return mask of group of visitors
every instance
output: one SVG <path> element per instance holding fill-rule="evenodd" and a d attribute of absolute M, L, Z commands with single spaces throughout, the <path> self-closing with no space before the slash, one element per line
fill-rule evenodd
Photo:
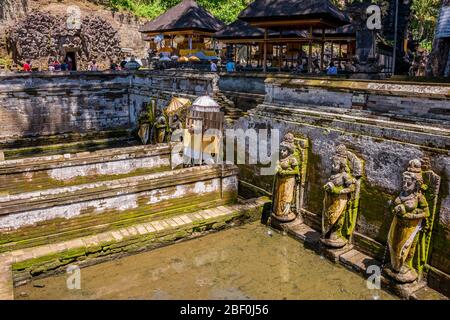
<path fill-rule="evenodd" d="M 48 71 L 52 72 L 67 71 L 76 71 L 75 63 L 71 57 L 67 56 L 62 62 L 57 58 L 53 57 L 49 59 L 48 64 Z M 142 64 L 133 56 L 130 58 L 123 58 L 119 63 L 111 62 L 110 66 L 110 70 L 116 71 L 117 70 L 137 70 L 142 67 Z M 32 61 L 30 59 L 26 59 L 21 65 L 21 70 L 24 72 L 31 72 L 33 69 Z M 89 63 L 87 67 L 87 71 L 100 71 L 100 67 L 96 59 L 92 59 Z"/>
<path fill-rule="evenodd" d="M 229 72 L 236 72 L 237 70 L 235 62 L 232 60 L 228 60 L 228 61 L 225 66 L 226 71 Z M 214 61 L 210 61 L 210 71 L 213 72 L 217 72 L 218 70 L 218 66 L 216 62 Z"/>
<path fill-rule="evenodd" d="M 49 72 L 50 71 L 74 71 L 74 63 L 71 57 L 69 56 L 68 56 L 61 62 L 56 58 L 54 58 L 50 59 L 48 67 Z"/>

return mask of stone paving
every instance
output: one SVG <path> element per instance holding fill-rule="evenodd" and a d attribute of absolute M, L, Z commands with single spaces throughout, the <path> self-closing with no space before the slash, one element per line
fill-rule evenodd
<path fill-rule="evenodd" d="M 320 233 L 304 223 L 300 220 L 294 220 L 293 222 L 280 226 L 284 231 L 295 239 L 302 241 L 305 245 L 313 249 L 335 263 L 339 263 L 347 268 L 359 273 L 365 278 L 369 275 L 365 272 L 370 265 L 381 266 L 381 262 L 370 256 L 353 248 L 352 246 L 346 247 L 340 250 L 329 250 L 323 247 L 320 242 Z M 445 296 L 438 292 L 426 286 L 425 282 L 420 282 L 409 285 L 399 286 L 392 285 L 391 281 L 382 275 L 381 278 L 382 287 L 404 298 L 414 300 L 418 299 L 423 300 L 448 300 Z"/>
<path fill-rule="evenodd" d="M 24 261 L 63 252 L 67 250 L 99 245 L 101 243 L 114 241 L 119 242 L 124 241 L 131 237 L 138 235 L 145 235 L 160 232 L 171 229 L 177 229 L 198 221 L 207 219 L 213 221 L 225 216 L 231 216 L 244 210 L 255 209 L 262 206 L 267 201 L 263 198 L 249 200 L 235 205 L 220 206 L 212 209 L 208 209 L 193 213 L 185 214 L 153 222 L 140 224 L 91 236 L 84 237 L 68 241 L 24 249 L 6 253 L 0 255 L 0 300 L 9 300 L 14 299 L 13 288 L 12 265 Z"/>

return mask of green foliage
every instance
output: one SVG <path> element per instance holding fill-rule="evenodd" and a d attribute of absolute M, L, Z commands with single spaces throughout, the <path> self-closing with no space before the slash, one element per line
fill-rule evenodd
<path fill-rule="evenodd" d="M 126 9 L 134 13 L 139 16 L 151 19 L 155 18 L 177 4 L 181 2 L 181 0 L 110 0 L 110 6 L 116 9 Z M 198 3 L 215 16 L 226 23 L 230 23 L 236 20 L 238 15 L 252 0 L 198 0 Z"/>
<path fill-rule="evenodd" d="M 434 36 L 435 28 L 439 12 L 440 0 L 413 0 L 412 2 L 411 9 L 412 13 L 411 18 L 411 28 L 414 40 L 418 41 L 424 49 L 430 50 Z"/>
<path fill-rule="evenodd" d="M 12 66 L 13 62 L 11 58 L 9 57 L 1 57 L 0 55 L 0 65 L 2 65 L 6 67 L 8 69 L 10 69 Z"/>
<path fill-rule="evenodd" d="M 411 9 L 411 28 L 414 40 L 418 41 L 424 49 L 431 48 L 434 35 L 434 31 L 439 10 L 440 0 L 412 0 Z M 182 1 L 183 0 L 110 0 L 110 6 L 116 10 L 123 9 L 129 10 L 138 16 L 153 19 Z M 252 0 L 197 0 L 198 3 L 218 18 L 226 23 L 230 23 L 236 20 L 238 15 Z M 362 2 L 365 0 L 332 0 L 332 2 L 342 9 L 349 3 L 358 2 Z M 381 5 L 386 9 L 388 5 L 389 1 L 383 0 L 374 0 L 370 2 Z"/>

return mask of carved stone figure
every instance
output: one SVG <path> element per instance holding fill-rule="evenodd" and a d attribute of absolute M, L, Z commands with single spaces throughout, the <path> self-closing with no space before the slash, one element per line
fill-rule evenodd
<path fill-rule="evenodd" d="M 167 126 L 167 121 L 163 113 L 159 110 L 157 110 L 156 113 L 156 118 L 153 131 L 155 135 L 155 139 L 156 143 L 163 143 L 165 142 Z"/>
<path fill-rule="evenodd" d="M 420 160 L 416 159 L 410 161 L 407 171 L 403 173 L 402 186 L 402 190 L 398 197 L 394 200 L 393 211 L 394 217 L 389 231 L 387 244 L 389 249 L 390 257 L 390 263 L 385 269 L 385 273 L 399 283 L 410 283 L 417 280 L 427 260 L 431 234 L 432 226 L 434 219 L 440 185 L 440 177 L 433 172 L 430 167 L 429 159 Z"/>
<path fill-rule="evenodd" d="M 360 184 L 360 178 L 362 175 L 363 162 L 352 153 L 343 145 L 339 145 L 331 160 L 332 160 L 331 168 L 332 174 L 324 186 L 325 192 L 325 196 L 323 201 L 322 224 L 322 233 L 321 242 L 326 246 L 332 248 L 341 248 L 348 244 L 355 227 L 359 204 Z"/>
<path fill-rule="evenodd" d="M 170 133 L 172 133 L 176 131 L 177 130 L 183 129 L 182 121 L 180 120 L 178 115 L 176 114 L 172 117 L 172 121 L 169 127 L 170 127 Z"/>
<path fill-rule="evenodd" d="M 151 126 L 148 113 L 146 110 L 142 110 L 139 115 L 138 124 L 139 126 L 138 135 L 140 138 L 143 145 L 147 144 L 150 134 L 150 126 Z"/>
<path fill-rule="evenodd" d="M 271 217 L 281 222 L 289 222 L 294 220 L 297 215 L 295 210 L 297 199 L 298 186 L 300 175 L 300 167 L 301 161 L 300 156 L 296 149 L 295 140 L 293 134 L 289 133 L 284 136 L 284 138 L 280 146 L 280 159 L 277 165 L 277 168 L 274 187 L 274 197 Z"/>

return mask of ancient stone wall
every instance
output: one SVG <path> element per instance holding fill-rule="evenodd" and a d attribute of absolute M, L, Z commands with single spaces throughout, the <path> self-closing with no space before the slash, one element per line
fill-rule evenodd
<path fill-rule="evenodd" d="M 67 11 L 70 6 L 75 6 L 79 8 L 81 15 L 83 21 L 95 20 L 106 21 L 106 25 L 110 25 L 117 35 L 119 48 L 124 48 L 131 49 L 135 55 L 141 58 L 145 57 L 147 53 L 147 43 L 142 41 L 139 29 L 144 22 L 144 20 L 128 12 L 117 12 L 106 6 L 105 0 L 92 0 L 86 1 L 74 0 L 0 0 L 0 55 L 6 55 L 6 46 L 2 40 L 8 37 L 11 29 L 17 28 L 17 25 L 26 21 L 28 14 L 44 14 L 51 12 L 53 16 L 61 17 L 67 14 Z M 98 59 L 98 63 L 103 67 L 109 68 L 109 63 L 110 57 L 103 58 L 101 49 Z M 35 61 L 35 65 L 45 70 L 47 61 Z M 59 31 L 67 24 L 65 22 L 61 25 L 55 26 L 54 30 Z M 40 37 L 36 37 L 34 41 L 40 42 Z M 88 24 L 85 28 L 91 28 Z M 102 25 L 99 29 L 105 29 Z M 56 38 L 56 33 L 52 35 Z M 49 36 L 44 34 L 44 38 Z M 42 30 L 48 29 L 48 26 Z M 67 33 L 63 29 L 63 33 Z M 15 61 L 16 63 L 21 61 Z"/>
<path fill-rule="evenodd" d="M 83 18 L 80 17 L 80 27 L 72 26 L 68 23 L 69 15 L 60 16 L 54 15 L 48 12 L 31 12 L 27 17 L 11 28 L 9 35 L 9 45 L 12 51 L 14 60 L 20 62 L 30 59 L 35 65 L 37 61 L 43 67 L 48 66 L 52 60 L 56 59 L 63 63 L 65 56 L 68 52 L 73 52 L 75 56 L 76 66 L 78 70 L 87 70 L 88 63 L 96 59 L 102 68 L 109 68 L 110 62 L 118 62 L 121 57 L 120 39 L 116 30 L 105 20 L 96 16 L 87 16 Z"/>
<path fill-rule="evenodd" d="M 440 209 L 434 224 L 428 279 L 431 285 L 444 292 L 450 292 L 450 193 L 450 157 L 448 153 L 450 147 L 449 86 L 397 83 L 373 83 L 366 81 L 350 81 L 343 83 L 338 81 L 322 80 L 300 79 L 269 79 L 266 83 L 267 94 L 265 102 L 249 112 L 249 116 L 239 120 L 234 127 L 246 129 L 258 128 L 279 129 L 281 138 L 287 131 L 302 139 L 307 139 L 309 143 L 304 204 L 301 211 L 306 223 L 320 231 L 324 194 L 323 186 L 330 175 L 330 160 L 338 145 L 343 144 L 364 162 L 364 173 L 362 179 L 359 214 L 353 240 L 358 250 L 377 258 L 381 261 L 385 261 L 387 234 L 393 217 L 389 207 L 401 189 L 401 177 L 410 160 L 430 158 L 432 170 L 442 178 L 439 200 Z M 249 185 L 271 192 L 273 184 L 272 176 L 262 175 L 261 166 L 249 165 L 240 165 L 240 178 Z M 248 143 L 248 153 L 256 154 L 257 144 Z"/>
<path fill-rule="evenodd" d="M 184 74 L 149 72 L 120 72 L 112 73 L 80 72 L 75 74 L 59 73 L 52 74 L 38 73 L 28 75 L 0 76 L 0 125 L 2 129 L 0 133 L 0 140 L 10 140 L 25 136 L 49 135 L 68 132 L 83 132 L 99 130 L 131 129 L 135 127 L 137 117 L 141 109 L 153 100 L 157 102 L 158 107 L 163 108 L 174 94 L 191 98 L 212 92 L 213 75 Z"/>
<path fill-rule="evenodd" d="M 287 106 L 303 105 L 308 106 L 326 106 L 352 110 L 353 114 L 359 110 L 363 113 L 369 113 L 397 120 L 435 123 L 436 126 L 449 128 L 450 112 L 450 85 L 440 84 L 433 84 L 407 83 L 384 81 L 363 81 L 320 79 L 269 78 L 266 82 L 267 93 L 265 103 L 283 104 Z"/>

